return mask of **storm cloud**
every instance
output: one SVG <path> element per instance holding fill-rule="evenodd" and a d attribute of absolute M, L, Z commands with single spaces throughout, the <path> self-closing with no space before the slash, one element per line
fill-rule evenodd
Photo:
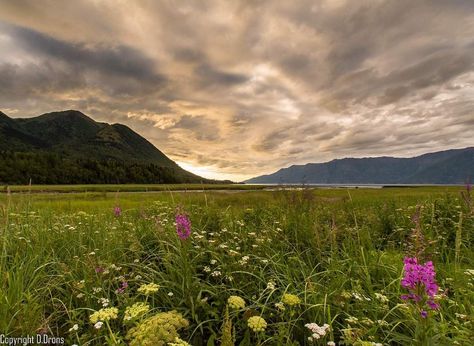
<path fill-rule="evenodd" d="M 346 0 L 248 1 L 199 1 L 187 2 L 142 0 L 131 2 L 81 0 L 72 2 L 21 0 L 16 1 L 0 0 L 0 110 L 14 117 L 32 116 L 61 109 L 79 109 L 99 121 L 127 124 L 185 167 L 205 176 L 238 180 L 270 172 L 288 165 L 324 161 L 336 158 L 386 155 L 409 156 L 426 152 L 474 145 L 474 2 L 467 0 L 367 0 L 354 2 Z"/>

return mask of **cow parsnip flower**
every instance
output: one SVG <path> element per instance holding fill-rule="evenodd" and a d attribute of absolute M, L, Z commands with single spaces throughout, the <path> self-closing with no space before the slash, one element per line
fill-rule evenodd
<path fill-rule="evenodd" d="M 183 318 L 181 314 L 175 311 L 171 311 L 169 312 L 165 312 L 159 313 L 146 319 L 141 322 L 127 333 L 126 339 L 130 341 L 129 346 L 164 346 L 175 341 L 179 336 L 177 331 L 188 326 L 189 322 Z"/>
<path fill-rule="evenodd" d="M 115 319 L 118 317 L 118 309 L 114 307 L 109 307 L 111 308 L 106 308 L 100 309 L 100 310 L 93 313 L 89 318 L 91 323 L 95 324 L 100 321 L 106 321 L 110 320 Z"/>
<path fill-rule="evenodd" d="M 238 296 L 230 296 L 227 301 L 229 307 L 236 310 L 245 308 L 246 304 L 245 300 L 242 298 Z"/>
<path fill-rule="evenodd" d="M 173 341 L 175 342 L 169 343 L 168 342 L 168 346 L 190 346 L 192 345 L 183 340 L 178 337 Z"/>
<path fill-rule="evenodd" d="M 301 303 L 301 299 L 297 296 L 293 294 L 289 294 L 288 293 L 284 294 L 281 301 L 286 305 L 290 306 L 294 306 L 299 304 Z"/>
<path fill-rule="evenodd" d="M 256 332 L 262 332 L 266 329 L 267 325 L 267 322 L 262 317 L 258 316 L 253 316 L 249 318 L 247 323 L 249 328 L 253 331 Z"/>
<path fill-rule="evenodd" d="M 145 295 L 150 295 L 157 292 L 159 290 L 160 286 L 160 285 L 154 283 L 150 283 L 148 284 L 144 284 L 139 287 L 137 291 L 137 292 L 141 293 Z"/>
<path fill-rule="evenodd" d="M 139 302 L 141 303 L 136 303 L 131 306 L 127 307 L 125 310 L 124 319 L 125 321 L 129 321 L 145 314 L 149 311 L 149 305 Z"/>

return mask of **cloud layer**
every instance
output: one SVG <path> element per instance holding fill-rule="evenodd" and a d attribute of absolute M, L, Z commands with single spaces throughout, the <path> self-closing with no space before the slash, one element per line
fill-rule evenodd
<path fill-rule="evenodd" d="M 144 136 L 173 159 L 203 175 L 238 180 L 269 172 L 291 164 L 326 161 L 334 158 L 385 155 L 407 156 L 432 151 L 473 145 L 474 121 L 474 2 L 470 0 L 396 0 L 348 1 L 343 0 L 309 1 L 138 1 L 86 0 L 71 2 L 20 0 L 16 1 L 0 0 L 0 104 L 4 112 L 12 116 L 31 116 L 54 110 L 78 109 L 100 121 L 125 123 Z"/>

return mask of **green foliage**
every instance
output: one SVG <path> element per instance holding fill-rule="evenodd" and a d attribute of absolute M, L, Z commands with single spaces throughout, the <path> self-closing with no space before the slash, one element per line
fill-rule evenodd
<path fill-rule="evenodd" d="M 138 162 L 134 161 L 128 162 L 117 160 L 102 160 L 84 157 L 65 156 L 56 153 L 38 152 L 31 152 L 27 153 L 0 151 L 0 184 L 41 184 L 124 184 L 128 183 L 145 184 L 181 183 L 212 182 L 209 180 L 200 178 L 177 167 L 160 166 L 154 163 Z"/>

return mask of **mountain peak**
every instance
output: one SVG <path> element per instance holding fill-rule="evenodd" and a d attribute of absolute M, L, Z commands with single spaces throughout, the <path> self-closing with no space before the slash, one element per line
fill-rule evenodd
<path fill-rule="evenodd" d="M 35 118 L 38 118 L 52 120 L 52 119 L 64 121 L 72 121 L 70 120 L 77 121 L 86 121 L 90 123 L 98 123 L 90 117 L 81 112 L 77 110 L 66 110 L 64 111 L 60 111 L 45 113 Z"/>
<path fill-rule="evenodd" d="M 84 183 L 92 180 L 97 183 L 118 182 L 114 179 L 130 183 L 137 182 L 194 182 L 209 181 L 182 169 L 151 143 L 128 127 L 121 124 L 112 125 L 95 121 L 80 111 L 74 110 L 46 113 L 36 117 L 28 118 L 10 118 L 5 115 L 0 115 L 0 151 L 7 153 L 23 153 L 29 157 L 34 157 L 36 161 L 31 162 L 32 169 L 56 159 L 46 157 L 57 155 L 62 160 L 58 177 L 63 174 L 76 174 L 64 172 L 72 167 L 87 172 L 87 177 L 94 176 L 96 178 L 80 178 L 83 180 L 64 180 L 73 183 Z M 55 183 L 55 180 L 47 180 L 42 183 Z M 100 170 L 112 170 L 114 175 Z M 139 174 L 139 178 L 133 178 L 134 174 Z M 41 178 L 41 172 L 36 175 Z M 115 178 L 121 175 L 121 179 Z M 16 163 L 12 161 L 11 165 Z"/>

